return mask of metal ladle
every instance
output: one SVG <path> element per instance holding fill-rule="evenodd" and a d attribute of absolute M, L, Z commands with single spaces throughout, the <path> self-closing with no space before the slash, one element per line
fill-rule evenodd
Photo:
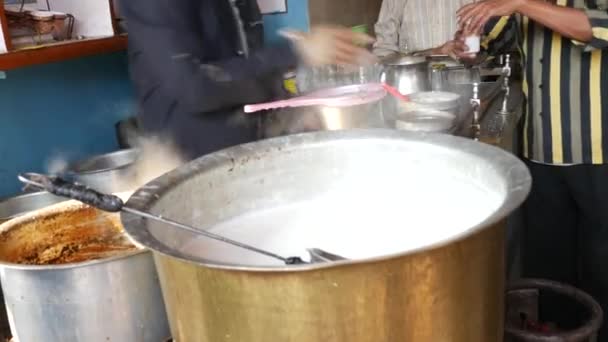
<path fill-rule="evenodd" d="M 25 184 L 61 197 L 76 200 L 106 212 L 126 212 L 141 217 L 166 224 L 185 231 L 225 243 L 282 261 L 288 265 L 306 264 L 307 262 L 296 256 L 292 257 L 284 257 L 274 253 L 243 243 L 184 224 L 159 216 L 145 212 L 126 206 L 122 199 L 116 196 L 98 192 L 86 186 L 68 181 L 58 177 L 45 175 L 34 173 L 19 174 L 18 179 Z M 315 248 L 307 249 L 311 256 L 311 263 L 336 261 L 345 259 L 340 257 Z"/>

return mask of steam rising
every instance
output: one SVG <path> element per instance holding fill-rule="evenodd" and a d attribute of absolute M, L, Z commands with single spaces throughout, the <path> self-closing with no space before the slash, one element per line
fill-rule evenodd
<path fill-rule="evenodd" d="M 69 162 L 68 164 L 68 159 L 62 154 L 57 154 L 49 159 L 46 164 L 46 172 L 51 175 L 64 173 L 68 168 Z"/>
<path fill-rule="evenodd" d="M 114 175 L 110 180 L 110 184 L 104 185 L 104 189 L 112 189 L 111 192 L 118 192 L 131 193 L 147 183 L 184 164 L 186 161 L 174 146 L 169 139 L 165 139 L 158 137 L 144 137 L 140 136 L 135 139 L 133 145 L 138 151 L 138 156 L 136 161 L 125 169 L 125 171 Z M 53 175 L 61 175 L 69 171 L 69 159 L 62 153 L 58 153 L 49 159 L 46 164 L 46 173 Z"/>
<path fill-rule="evenodd" d="M 134 191 L 147 183 L 184 164 L 186 161 L 170 141 L 157 137 L 139 137 L 136 142 L 136 147 L 139 151 L 139 155 L 135 163 L 129 168 L 126 174 L 114 177 L 113 183 L 113 188 L 120 189 L 123 191 Z"/>

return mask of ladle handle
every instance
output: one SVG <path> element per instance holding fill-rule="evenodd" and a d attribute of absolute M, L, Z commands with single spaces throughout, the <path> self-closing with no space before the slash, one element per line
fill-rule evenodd
<path fill-rule="evenodd" d="M 52 176 L 52 177 L 34 173 L 25 173 L 18 176 L 21 182 L 41 189 L 58 196 L 79 201 L 96 208 L 108 212 L 118 212 L 122 210 L 124 203 L 121 198 L 113 195 L 103 194 L 84 185 L 70 182 L 58 177 Z"/>

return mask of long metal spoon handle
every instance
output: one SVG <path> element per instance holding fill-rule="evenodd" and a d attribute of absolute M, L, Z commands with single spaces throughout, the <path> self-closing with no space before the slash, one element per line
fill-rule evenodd
<path fill-rule="evenodd" d="M 123 201 L 119 197 L 98 192 L 84 185 L 69 182 L 58 177 L 50 177 L 45 175 L 34 173 L 26 173 L 18 176 L 19 180 L 24 183 L 59 196 L 79 201 L 101 210 L 109 212 L 116 212 L 123 211 L 148 219 L 163 223 L 194 234 L 203 236 L 270 257 L 280 260 L 289 265 L 305 263 L 300 257 L 290 257 L 286 258 L 274 253 L 267 251 L 202 230 L 197 229 L 194 227 L 125 206 Z"/>
<path fill-rule="evenodd" d="M 122 210 L 131 214 L 155 221 L 162 223 L 167 224 L 191 233 L 204 236 L 208 238 L 222 242 L 261 254 L 280 260 L 288 264 L 294 264 L 303 263 L 300 258 L 294 257 L 286 258 L 274 253 L 252 246 L 206 231 L 197 229 L 194 227 L 187 225 L 168 219 L 125 206 Z"/>
<path fill-rule="evenodd" d="M 124 205 L 123 201 L 117 196 L 100 193 L 84 185 L 70 182 L 58 177 L 50 176 L 34 173 L 25 173 L 18 176 L 19 180 L 26 184 L 53 194 L 62 197 L 76 200 L 107 212 L 118 212 L 122 210 Z"/>

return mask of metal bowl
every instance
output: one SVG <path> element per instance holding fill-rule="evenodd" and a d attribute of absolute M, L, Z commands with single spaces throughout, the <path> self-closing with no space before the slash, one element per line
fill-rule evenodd
<path fill-rule="evenodd" d="M 401 109 L 397 115 L 395 127 L 401 130 L 440 133 L 446 133 L 459 126 L 464 119 L 466 113 L 461 107 L 460 102 L 461 96 L 455 93 L 434 91 L 432 92 L 421 92 L 409 95 L 411 102 L 406 103 L 401 105 Z"/>
<path fill-rule="evenodd" d="M 129 166 L 136 160 L 138 154 L 136 149 L 125 149 L 84 159 L 71 164 L 68 168 L 68 172 L 79 174 L 91 174 L 123 168 Z"/>
<path fill-rule="evenodd" d="M 126 191 L 132 189 L 127 189 L 117 188 L 117 184 L 116 179 L 127 175 L 130 166 L 135 163 L 139 154 L 137 149 L 126 149 L 110 153 L 96 156 L 75 162 L 69 166 L 66 171 L 66 176 L 74 181 L 91 187 L 99 191 L 112 193 Z"/>
<path fill-rule="evenodd" d="M 420 110 L 418 111 L 414 111 L 400 117 L 396 121 L 396 128 L 400 130 L 419 132 L 436 133 L 447 133 L 456 126 L 456 115 L 450 112 L 435 110 Z"/>
<path fill-rule="evenodd" d="M 460 95 L 455 93 L 447 92 L 431 91 L 433 92 L 421 92 L 409 95 L 411 102 L 415 104 L 415 108 L 417 109 L 421 108 L 451 112 L 451 113 L 456 114 L 458 110 L 459 106 Z"/>

